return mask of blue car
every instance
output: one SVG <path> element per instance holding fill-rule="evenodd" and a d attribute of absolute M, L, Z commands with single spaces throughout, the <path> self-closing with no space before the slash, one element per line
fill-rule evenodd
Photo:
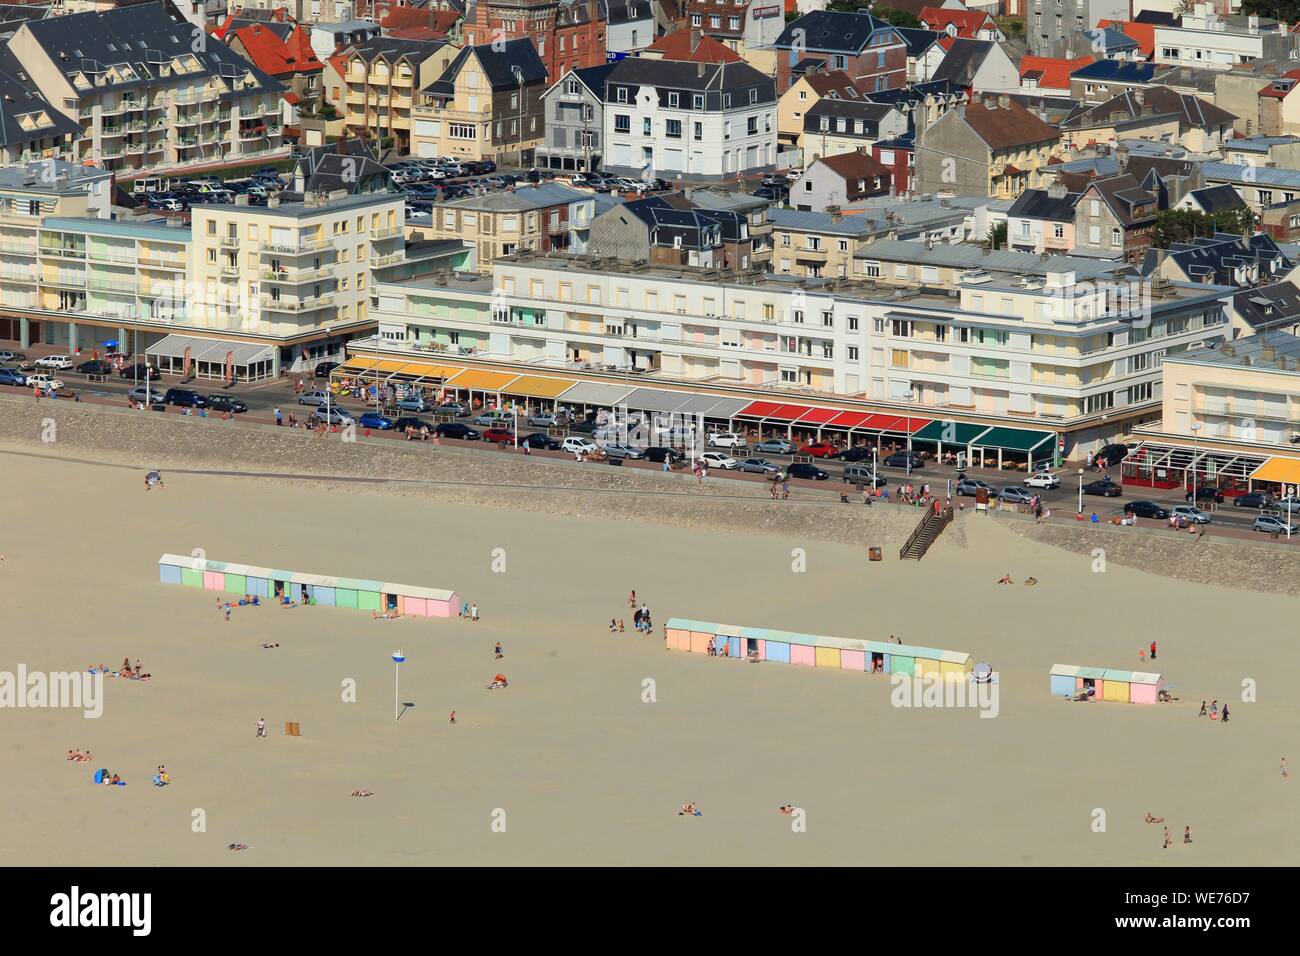
<path fill-rule="evenodd" d="M 359 419 L 359 425 L 364 428 L 384 430 L 392 429 L 395 425 L 394 420 L 375 412 L 366 412 L 361 415 Z"/>
<path fill-rule="evenodd" d="M 4 368 L 0 368 L 0 385 L 5 385 L 22 386 L 26 384 L 26 376 L 22 373 L 14 369 Z"/>

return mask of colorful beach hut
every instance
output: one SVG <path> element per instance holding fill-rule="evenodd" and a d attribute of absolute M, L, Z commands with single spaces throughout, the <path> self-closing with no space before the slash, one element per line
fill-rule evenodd
<path fill-rule="evenodd" d="M 341 607 L 366 611 L 394 612 L 413 617 L 451 617 L 459 611 L 459 596 L 453 591 L 388 582 L 338 577 L 216 561 L 197 557 L 165 554 L 158 560 L 160 582 L 223 592 L 238 596 L 250 595 L 273 601 L 286 597 L 301 604 Z"/>
<path fill-rule="evenodd" d="M 799 633 L 763 628 L 719 624 L 672 617 L 665 626 L 665 645 L 668 649 L 707 654 L 710 641 L 720 656 L 862 672 L 899 673 L 918 676 L 932 675 L 965 678 L 973 670 L 974 660 L 969 653 L 868 640 Z"/>
<path fill-rule="evenodd" d="M 1151 704 L 1157 703 L 1161 691 L 1165 689 L 1166 683 L 1162 675 L 1150 673 L 1056 664 L 1049 671 L 1050 692 L 1059 696 L 1073 697 L 1079 692 L 1090 688 L 1094 690 L 1093 698 L 1097 700 Z"/>

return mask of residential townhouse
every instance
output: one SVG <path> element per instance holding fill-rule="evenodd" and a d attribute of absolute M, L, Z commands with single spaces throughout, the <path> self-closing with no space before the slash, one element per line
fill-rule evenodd
<path fill-rule="evenodd" d="M 350 47 L 332 59 L 342 75 L 337 88 L 331 91 L 334 106 L 343 117 L 347 134 L 368 140 L 376 138 L 403 152 L 416 152 L 420 141 L 428 139 L 420 134 L 421 118 L 428 114 L 426 89 L 439 78 L 462 51 L 442 40 L 406 40 L 381 36 Z"/>
<path fill-rule="evenodd" d="M 482 46 L 525 38 L 532 44 L 549 78 L 554 82 L 571 70 L 597 66 L 607 61 L 607 23 L 604 4 L 597 0 L 482 0 L 468 7 L 463 33 L 467 44 Z"/>
<path fill-rule="evenodd" d="M 949 36 L 988 41 L 1005 41 L 1007 38 L 989 13 L 976 10 L 961 10 L 928 6 L 922 8 L 918 17 L 924 29 L 947 33 Z"/>
<path fill-rule="evenodd" d="M 788 90 L 796 78 L 813 66 L 827 70 L 843 70 L 862 91 L 893 89 L 905 85 L 907 80 L 907 45 L 896 28 L 884 21 L 863 13 L 845 13 L 825 10 L 807 13 L 788 23 L 773 45 L 776 51 L 776 88 L 779 95 Z"/>
<path fill-rule="evenodd" d="M 635 200 L 606 210 L 596 217 L 591 230 L 590 255 L 594 258 L 606 258 L 626 263 L 645 263 L 661 266 L 683 266 L 724 270 L 730 272 L 752 268 L 752 249 L 747 218 L 731 211 L 697 209 L 682 193 Z"/>
<path fill-rule="evenodd" d="M 692 206 L 705 212 L 720 211 L 731 212 L 746 218 L 752 262 L 755 267 L 770 268 L 773 254 L 772 225 L 770 218 L 770 211 L 774 204 L 771 200 L 743 192 L 726 189 L 716 186 L 703 187 L 688 187 L 683 191 Z"/>
<path fill-rule="evenodd" d="M 1007 241 L 1010 248 L 1019 251 L 1060 255 L 1067 254 L 1074 248 L 1076 209 L 1081 194 L 1068 192 L 1064 186 L 1053 185 L 1043 189 L 1028 189 L 1019 196 L 1007 214 Z"/>
<path fill-rule="evenodd" d="M 907 83 L 929 82 L 947 53 L 947 48 L 951 46 L 952 36 L 931 30 L 899 27 L 898 32 L 906 44 L 907 64 Z"/>
<path fill-rule="evenodd" d="M 745 63 L 706 64 L 632 58 L 619 62 L 606 81 L 604 136 L 607 147 L 605 167 L 621 175 L 652 175 L 664 178 L 682 177 L 693 180 L 717 180 L 773 167 L 776 160 L 776 97 L 773 81 Z"/>
<path fill-rule="evenodd" d="M 799 143 L 805 165 L 820 158 L 854 152 L 869 152 L 877 141 L 893 139 L 907 132 L 909 128 L 908 117 L 894 105 L 871 102 L 854 102 L 828 98 L 824 98 L 804 115 L 805 128 Z"/>
<path fill-rule="evenodd" d="M 1057 57 L 1070 55 L 1072 37 L 1098 25 L 1100 20 L 1127 20 L 1130 12 L 1129 0 L 1025 0 L 1026 29 L 1025 36 L 1031 55 Z"/>
<path fill-rule="evenodd" d="M 992 41 L 958 38 L 952 40 L 943 60 L 933 74 L 934 81 L 946 81 L 974 95 L 982 93 L 1010 93 L 1020 90 L 1020 75 L 1017 66 L 1000 44 Z"/>
<path fill-rule="evenodd" d="M 77 13 L 22 23 L 7 43 L 30 87 L 69 118 L 77 118 L 82 130 L 60 157 L 113 171 L 119 178 L 195 165 L 244 162 L 284 155 L 281 120 L 282 85 L 218 41 L 195 43 L 190 24 L 176 24 L 160 4 L 146 3 L 98 12 Z"/>
<path fill-rule="evenodd" d="M 1150 245 L 1159 207 L 1158 193 L 1142 187 L 1132 174 L 1126 172 L 1093 180 L 1084 188 L 1075 207 L 1075 249 L 1082 253 L 1132 262 L 1141 261 Z"/>
<path fill-rule="evenodd" d="M 1154 64 L 1142 62 L 1128 62 L 1106 59 L 1102 59 L 1072 72 L 1070 76 L 1070 98 L 1080 103 L 1101 103 L 1127 91 L 1144 88 L 1152 84 L 1162 69 Z"/>
<path fill-rule="evenodd" d="M 1178 145 L 1193 152 L 1218 152 L 1232 136 L 1234 116 L 1211 103 L 1191 95 L 1178 93 L 1166 86 L 1154 85 L 1149 87 L 1125 92 L 1101 104 L 1078 108 L 1075 113 L 1060 125 L 1064 144 L 1073 149 L 1091 144 L 1114 144 L 1125 138 L 1158 140 Z"/>
<path fill-rule="evenodd" d="M 891 171 L 867 151 L 852 151 L 815 159 L 790 186 L 789 204 L 799 211 L 826 212 L 836 209 L 848 210 L 872 197 L 891 194 Z"/>
<path fill-rule="evenodd" d="M 854 255 L 881 227 L 881 221 L 864 213 L 847 215 L 840 211 L 823 212 L 786 209 L 772 209 L 769 215 L 773 228 L 772 273 L 809 278 L 846 279 L 854 276 Z"/>
<path fill-rule="evenodd" d="M 1296 262 L 1286 256 L 1272 237 L 1263 233 L 1248 236 L 1216 233 L 1211 236 L 1198 237 L 1187 243 L 1174 243 L 1165 248 L 1147 250 L 1143 273 L 1172 280 L 1248 288 L 1275 283 L 1287 276 L 1295 267 Z"/>
<path fill-rule="evenodd" d="M 684 22 L 689 28 L 700 30 L 707 36 L 720 42 L 762 72 L 771 72 L 775 65 L 776 56 L 772 47 L 784 29 L 784 5 L 776 0 L 684 0 Z"/>
<path fill-rule="evenodd" d="M 594 194 L 555 183 L 544 183 L 539 185 L 525 185 L 438 204 L 432 211 L 430 237 L 439 240 L 458 239 L 475 248 L 477 269 L 490 273 L 494 260 L 520 251 L 551 252 L 579 254 L 586 251 L 590 231 L 595 215 Z"/>
<path fill-rule="evenodd" d="M 307 31 L 299 24 L 288 25 L 287 35 L 281 36 L 281 31 L 272 29 L 269 24 L 255 22 L 229 30 L 224 41 L 236 52 L 283 85 L 289 95 L 298 99 L 294 105 L 312 107 L 323 93 L 322 74 L 324 66 L 312 47 Z"/>
<path fill-rule="evenodd" d="M 1205 185 L 1231 185 L 1255 214 L 1261 216 L 1271 207 L 1278 203 L 1291 203 L 1300 198 L 1300 171 L 1288 169 L 1216 162 L 1204 162 L 1201 167 Z"/>
<path fill-rule="evenodd" d="M 846 72 L 839 70 L 824 71 L 814 67 L 798 77 L 780 97 L 778 103 L 778 141 L 782 146 L 797 147 L 804 133 L 806 114 L 824 98 L 858 101 L 864 98 Z"/>
<path fill-rule="evenodd" d="M 582 171 L 599 169 L 602 163 L 605 83 L 615 64 L 611 63 L 600 66 L 573 70 L 557 81 L 543 94 L 544 116 L 543 123 L 544 139 L 536 148 L 536 164 L 545 168 Z"/>
<path fill-rule="evenodd" d="M 1095 62 L 1095 56 L 1084 56 L 1073 58 L 1057 58 L 1039 57 L 1027 55 L 1021 58 L 1019 64 L 1020 86 L 1022 92 L 1047 96 L 1070 97 L 1070 77 L 1073 72 Z"/>
<path fill-rule="evenodd" d="M 639 52 L 652 44 L 656 38 L 656 29 L 653 8 L 653 0 L 604 0 L 606 15 L 606 54 Z"/>
<path fill-rule="evenodd" d="M 638 54 L 643 58 L 674 60 L 683 62 L 730 63 L 746 62 L 744 58 L 721 42 L 707 35 L 698 27 L 682 28 L 678 27 L 657 39 Z"/>
<path fill-rule="evenodd" d="M 412 154 L 426 157 L 439 156 L 473 160 L 491 159 L 530 168 L 544 136 L 545 105 L 543 97 L 548 88 L 546 69 L 530 39 L 513 39 L 497 44 L 488 43 L 464 47 L 436 80 L 420 89 L 421 101 L 413 112 Z"/>
<path fill-rule="evenodd" d="M 1060 132 L 1006 95 L 988 97 L 947 112 L 934 123 L 918 132 L 915 173 L 911 186 L 913 192 L 984 196 L 1014 199 L 1025 189 L 1042 185 L 1044 171 L 1060 139 Z"/>

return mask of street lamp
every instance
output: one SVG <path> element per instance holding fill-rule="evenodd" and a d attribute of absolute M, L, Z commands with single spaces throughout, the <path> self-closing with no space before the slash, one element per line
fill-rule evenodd
<path fill-rule="evenodd" d="M 1196 471 L 1196 461 L 1198 456 L 1197 433 L 1201 427 L 1201 423 L 1197 422 L 1192 422 L 1189 427 L 1193 437 L 1193 453 L 1189 468 L 1190 472 L 1190 492 L 1192 496 L 1192 505 L 1198 505 Z"/>
<path fill-rule="evenodd" d="M 1080 467 L 1078 470 L 1078 514 L 1082 516 L 1083 508 L 1083 480 L 1085 472 L 1084 468 Z"/>
<path fill-rule="evenodd" d="M 910 383 L 905 394 L 907 404 L 907 415 L 906 456 L 906 475 L 910 477 L 912 451 L 912 434 L 910 424 L 910 410 L 913 399 L 913 389 Z"/>
<path fill-rule="evenodd" d="M 398 650 L 393 652 L 392 657 L 395 664 L 395 720 L 400 719 L 400 665 L 406 659 L 402 651 Z"/>

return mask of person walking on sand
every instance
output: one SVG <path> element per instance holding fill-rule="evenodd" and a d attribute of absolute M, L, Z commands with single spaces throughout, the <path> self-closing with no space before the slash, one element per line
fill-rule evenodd
<path fill-rule="evenodd" d="M 1190 831 L 1190 825 L 1186 825 L 1185 828 L 1183 843 L 1186 845 L 1193 843 L 1191 836 Z"/>
<path fill-rule="evenodd" d="M 476 604 L 471 604 L 470 611 L 470 617 L 472 622 L 477 622 L 479 618 L 478 608 Z"/>
<path fill-rule="evenodd" d="M 258 718 L 257 725 L 257 731 L 256 736 L 260 738 L 266 737 L 265 724 L 264 718 Z"/>
<path fill-rule="evenodd" d="M 1150 658 L 1153 662 L 1156 658 L 1157 654 L 1157 645 L 1155 641 L 1152 641 L 1150 645 Z"/>
<path fill-rule="evenodd" d="M 1168 827 L 1164 827 L 1163 842 L 1162 848 L 1168 848 L 1171 844 L 1171 839 Z"/>
<path fill-rule="evenodd" d="M 1229 719 L 1229 710 L 1227 705 L 1225 702 L 1224 708 L 1223 706 L 1220 722 L 1226 724 Z"/>
<path fill-rule="evenodd" d="M 229 623 L 231 620 L 231 609 L 229 605 L 224 606 L 224 618 L 226 623 Z"/>
<path fill-rule="evenodd" d="M 498 640 L 495 645 L 495 659 L 499 660 L 503 659 L 502 643 Z"/>
<path fill-rule="evenodd" d="M 629 602 L 629 607 L 634 608 L 636 607 L 637 600 L 636 597 L 636 592 L 634 589 L 630 591 L 628 600 Z"/>
<path fill-rule="evenodd" d="M 1203 700 L 1198 714 L 1199 717 L 1203 717 L 1207 715 L 1207 706 L 1205 700 Z"/>
<path fill-rule="evenodd" d="M 452 725 L 456 724 L 456 712 L 454 709 L 450 711 L 449 719 L 449 723 Z"/>
<path fill-rule="evenodd" d="M 1280 771 L 1283 779 L 1287 779 L 1289 776 L 1289 770 L 1286 758 L 1282 756 L 1281 760 Z"/>

